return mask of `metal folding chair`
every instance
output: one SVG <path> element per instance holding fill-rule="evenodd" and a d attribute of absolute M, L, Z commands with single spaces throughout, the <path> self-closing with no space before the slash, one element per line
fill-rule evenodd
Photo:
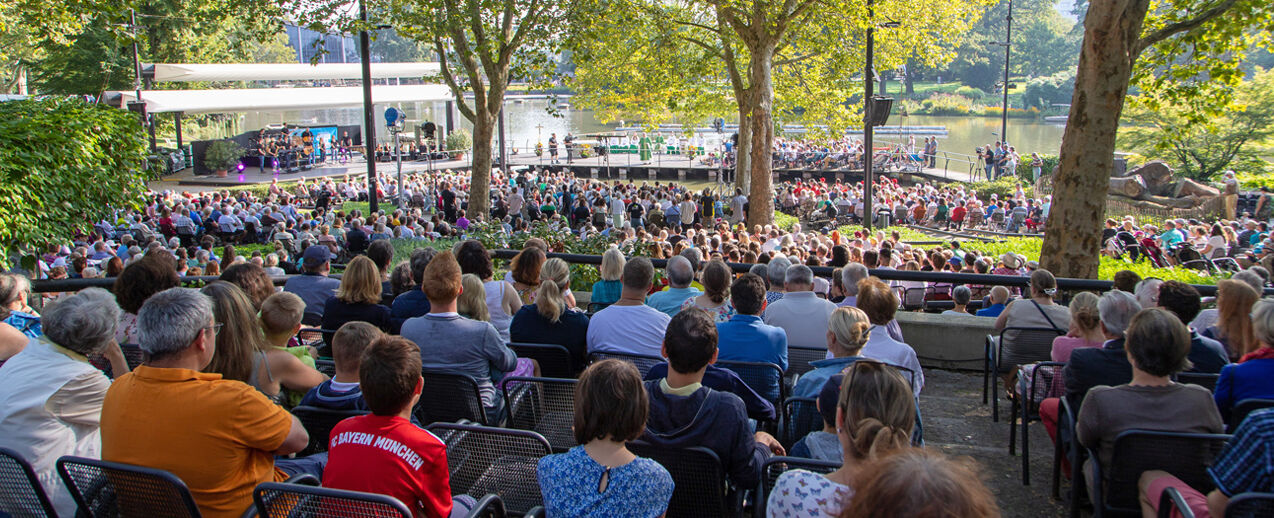
<path fill-rule="evenodd" d="M 1151 470 L 1163 470 L 1177 477 L 1190 486 L 1205 493 L 1214 487 L 1206 470 L 1231 436 L 1223 434 L 1200 434 L 1139 430 L 1121 432 L 1115 439 L 1110 466 L 1103 466 L 1095 452 L 1088 453 L 1094 459 L 1093 466 L 1094 492 L 1092 500 L 1096 517 L 1112 514 L 1140 514 L 1138 483 L 1141 473 Z"/>
<path fill-rule="evenodd" d="M 675 484 L 674 491 L 666 512 L 667 518 L 698 517 L 735 517 L 741 513 L 741 502 L 729 491 L 725 470 L 718 456 L 711 450 L 701 447 L 678 449 L 660 447 L 641 442 L 630 442 L 628 447 L 634 454 L 654 460 L 662 465 L 670 474 Z"/>
<path fill-rule="evenodd" d="M 315 359 L 315 366 L 316 370 L 330 378 L 335 376 L 336 368 L 334 360 L 326 359 Z"/>
<path fill-rule="evenodd" d="M 526 343 L 512 342 L 507 345 L 520 358 L 527 358 L 536 360 L 540 367 L 540 371 L 543 376 L 553 378 L 571 378 L 576 376 L 576 370 L 572 356 L 568 349 L 562 345 L 554 344 Z"/>
<path fill-rule="evenodd" d="M 1009 455 L 1015 455 L 1015 440 L 1018 429 L 1017 420 L 1020 413 L 1021 421 L 1022 470 L 1022 485 L 1029 485 L 1029 423 L 1041 420 L 1039 413 L 1039 402 L 1046 398 L 1065 396 L 1065 389 L 1062 371 L 1066 364 L 1059 362 L 1040 362 L 1035 365 L 1028 384 L 1028 392 L 1011 401 Z"/>
<path fill-rule="evenodd" d="M 545 437 L 555 451 L 562 452 L 576 445 L 573 432 L 574 418 L 574 396 L 577 380 L 529 377 L 511 377 L 503 381 L 503 391 L 509 415 L 508 427 L 518 429 L 535 431 Z"/>
<path fill-rule="evenodd" d="M 1251 413 L 1257 410 L 1274 407 L 1274 399 L 1265 399 L 1249 398 L 1238 402 L 1230 412 L 1227 428 L 1227 433 L 1233 433 L 1247 416 Z"/>
<path fill-rule="evenodd" d="M 121 515 L 175 518 L 197 518 L 201 515 L 186 484 L 173 474 L 163 470 L 77 457 L 66 456 L 59 459 L 56 464 L 58 472 L 77 504 L 82 514 L 95 518 L 113 518 Z"/>
<path fill-rule="evenodd" d="M 428 395 L 420 399 L 413 411 L 418 421 L 423 424 L 443 422 L 458 422 L 464 420 L 487 425 L 487 415 L 481 398 L 477 381 L 468 375 L 449 372 L 435 371 L 426 369 L 422 371 L 423 383 L 423 394 Z"/>
<path fill-rule="evenodd" d="M 826 358 L 828 352 L 826 348 L 811 347 L 788 345 L 788 370 L 784 373 L 789 376 L 798 375 L 803 375 L 815 369 L 809 362 L 821 360 Z"/>
<path fill-rule="evenodd" d="M 835 471 L 841 467 L 841 463 L 796 457 L 777 456 L 767 459 L 762 468 L 759 489 L 755 504 L 757 518 L 765 517 L 767 500 L 769 494 L 775 486 L 777 480 L 782 473 L 794 469 L 802 469 L 816 473 L 825 474 Z"/>
<path fill-rule="evenodd" d="M 1179 491 L 1174 487 L 1168 487 L 1161 495 L 1157 514 L 1157 518 L 1172 518 L 1173 512 L 1177 512 L 1183 518 L 1195 518 L 1194 514 Z"/>
<path fill-rule="evenodd" d="M 1018 327 L 1007 327 L 1000 332 L 998 341 L 988 334 L 985 344 L 984 353 L 984 370 L 983 403 L 987 403 L 987 395 L 990 394 L 993 411 L 993 422 L 998 422 L 998 400 L 1000 383 L 999 379 L 1005 368 L 1014 368 L 1019 365 L 1051 360 L 1052 340 L 1066 332 L 1052 328 Z M 1005 334 L 1011 331 L 1018 333 L 1013 341 L 1011 355 L 1005 355 Z"/>
<path fill-rule="evenodd" d="M 1182 372 L 1175 375 L 1173 379 L 1179 383 L 1192 384 L 1202 386 L 1213 392 L 1219 379 L 1219 374 L 1212 373 Z"/>
<path fill-rule="evenodd" d="M 749 387 L 759 395 L 763 396 L 774 405 L 776 409 L 780 407 L 786 399 L 789 391 L 784 379 L 782 369 L 776 364 L 765 362 L 753 362 L 719 360 L 714 364 L 718 367 L 732 371 Z M 770 386 L 777 386 L 778 392 L 776 398 L 771 393 Z"/>
<path fill-rule="evenodd" d="M 780 440 L 787 449 L 811 432 L 824 429 L 821 415 L 817 410 L 815 398 L 806 398 L 792 397 L 785 400 L 783 407 L 783 426 Z"/>
<path fill-rule="evenodd" d="M 534 432 L 463 424 L 435 423 L 426 428 L 441 439 L 446 446 L 450 483 L 453 494 L 468 494 L 479 499 L 489 493 L 498 495 L 512 513 L 524 513 L 543 504 L 537 477 L 538 462 L 543 457 L 552 453 L 551 445 L 543 436 Z"/>
<path fill-rule="evenodd" d="M 32 467 L 15 451 L 5 448 L 0 448 L 0 516 L 5 514 L 17 517 L 40 517 L 57 518 L 56 512 Z"/>
<path fill-rule="evenodd" d="M 290 518 L 295 517 L 318 518 L 412 518 L 413 514 L 402 502 L 390 496 L 296 484 L 269 482 L 258 485 L 253 492 L 254 506 L 259 518 Z"/>
<path fill-rule="evenodd" d="M 1230 500 L 1225 512 L 1225 518 L 1258 518 L 1274 516 L 1274 493 L 1262 493 L 1250 492 L 1236 495 Z"/>
<path fill-rule="evenodd" d="M 590 364 L 605 359 L 619 359 L 634 364 L 637 368 L 640 374 L 644 377 L 654 365 L 667 361 L 660 357 L 629 354 L 610 352 L 594 352 L 589 354 L 588 358 Z"/>
<path fill-rule="evenodd" d="M 292 414 L 297 417 L 306 430 L 309 436 L 309 445 L 298 455 L 307 456 L 316 453 L 324 452 L 328 450 L 330 432 L 340 422 L 351 417 L 369 414 L 371 412 L 355 410 L 336 410 L 304 405 L 293 408 Z"/>

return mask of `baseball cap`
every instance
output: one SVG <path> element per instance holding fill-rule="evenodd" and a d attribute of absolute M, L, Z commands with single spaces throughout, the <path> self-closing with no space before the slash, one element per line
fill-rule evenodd
<path fill-rule="evenodd" d="M 303 261 L 306 266 L 315 267 L 319 266 L 324 263 L 329 261 L 331 256 L 330 251 L 326 245 L 314 245 L 307 248 L 303 254 Z"/>
<path fill-rule="evenodd" d="M 835 420 L 841 386 L 844 376 L 843 374 L 837 374 L 828 379 L 821 390 L 817 399 L 819 412 L 825 424 L 835 426 Z"/>

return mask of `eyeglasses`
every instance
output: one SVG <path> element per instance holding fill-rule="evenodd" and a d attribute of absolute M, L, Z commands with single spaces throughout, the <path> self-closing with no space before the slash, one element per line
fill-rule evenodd
<path fill-rule="evenodd" d="M 214 335 L 214 337 L 217 336 L 224 325 L 224 323 L 217 323 L 206 327 L 202 329 L 208 330 L 206 329 L 211 329 Z"/>

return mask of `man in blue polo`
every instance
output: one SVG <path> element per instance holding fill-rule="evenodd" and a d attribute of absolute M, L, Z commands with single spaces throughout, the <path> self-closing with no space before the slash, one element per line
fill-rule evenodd
<path fill-rule="evenodd" d="M 773 363 L 785 371 L 788 367 L 787 335 L 783 328 L 765 324 L 760 316 L 765 306 L 766 289 L 764 281 L 757 275 L 748 273 L 733 282 L 731 289 L 731 300 L 737 312 L 729 321 L 717 323 L 719 360 Z M 772 401 L 779 398 L 779 381 L 777 377 L 764 387 L 754 387 L 762 396 Z"/>

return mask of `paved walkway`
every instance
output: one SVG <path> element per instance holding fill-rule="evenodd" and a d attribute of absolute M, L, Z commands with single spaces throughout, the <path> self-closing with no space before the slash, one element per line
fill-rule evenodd
<path fill-rule="evenodd" d="M 986 484 L 996 496 L 1004 517 L 1060 517 L 1066 515 L 1066 505 L 1051 498 L 1052 444 L 1042 425 L 1037 422 L 1030 427 L 1031 486 L 1021 485 L 1021 457 L 1008 455 L 1008 405 L 1001 399 L 1001 422 L 992 423 L 990 406 L 981 404 L 981 373 L 926 369 L 924 390 L 921 396 L 921 406 L 927 447 L 940 449 L 947 454 L 971 456 L 980 464 Z M 1061 487 L 1063 498 L 1069 485 L 1064 480 Z"/>

